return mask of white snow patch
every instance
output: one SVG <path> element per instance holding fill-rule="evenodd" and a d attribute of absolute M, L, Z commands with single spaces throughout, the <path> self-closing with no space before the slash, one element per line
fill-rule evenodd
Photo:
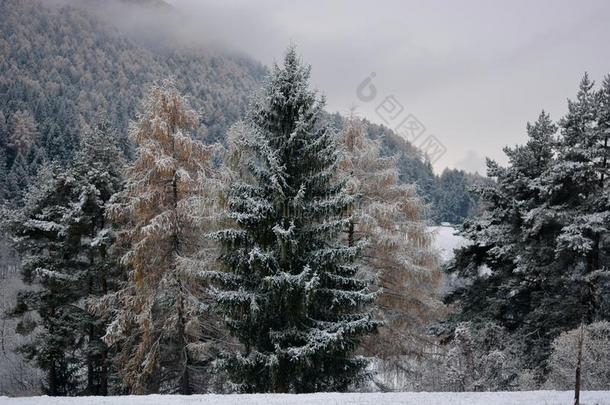
<path fill-rule="evenodd" d="M 56 397 L 36 397 L 14 398 L 0 397 L 0 405 L 202 405 L 331 405 L 493 405 L 567 405 L 573 403 L 573 391 L 525 391 L 521 392 L 467 392 L 453 393 L 449 392 L 435 393 L 349 393 L 345 394 L 333 393 L 301 394 L 302 395 L 284 394 L 219 395 L 168 396 L 158 395 L 141 396 L 85 397 L 60 398 Z M 610 405 L 610 391 L 581 391 L 581 404 L 594 405 Z"/>
<path fill-rule="evenodd" d="M 432 226 L 427 229 L 433 232 L 435 236 L 434 247 L 440 254 L 442 261 L 445 262 L 451 260 L 454 256 L 454 250 L 463 246 L 467 243 L 466 239 L 456 234 L 457 230 L 451 226 Z"/>

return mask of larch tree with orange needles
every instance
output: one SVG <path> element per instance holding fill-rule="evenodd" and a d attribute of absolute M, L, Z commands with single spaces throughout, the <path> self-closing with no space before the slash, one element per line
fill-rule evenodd
<path fill-rule="evenodd" d="M 111 211 L 112 218 L 122 225 L 118 240 L 118 249 L 122 249 L 122 263 L 128 270 L 128 281 L 120 291 L 107 297 L 99 307 L 114 308 L 114 319 L 108 327 L 105 340 L 116 349 L 115 365 L 121 379 L 131 393 L 141 394 L 155 392 L 188 394 L 203 390 L 211 329 L 208 303 L 204 295 L 205 288 L 192 263 L 202 260 L 199 256 L 205 250 L 203 237 L 211 221 L 211 200 L 214 193 L 213 170 L 214 146 L 206 146 L 188 135 L 198 125 L 198 117 L 188 106 L 186 101 L 173 87 L 171 83 L 167 82 L 160 86 L 153 87 L 143 105 L 143 111 L 129 133 L 137 148 L 137 158 L 128 170 L 125 188 L 117 197 Z"/>
<path fill-rule="evenodd" d="M 382 382 L 387 380 L 400 381 L 400 374 L 406 363 L 421 355 L 434 342 L 427 334 L 427 329 L 443 311 L 439 290 L 442 277 L 438 258 L 431 245 L 433 236 L 427 227 L 425 216 L 426 206 L 418 196 L 414 186 L 401 184 L 395 158 L 381 156 L 379 142 L 369 138 L 366 133 L 365 123 L 355 117 L 348 119 L 340 137 L 343 158 L 338 176 L 347 177 L 349 193 L 358 196 L 360 203 L 349 214 L 353 217 L 346 230 L 346 243 L 352 246 L 365 240 L 367 244 L 363 256 L 362 277 L 370 279 L 379 292 L 375 305 L 376 316 L 385 322 L 378 335 L 367 340 L 363 347 L 365 353 L 380 359 L 378 372 Z"/>

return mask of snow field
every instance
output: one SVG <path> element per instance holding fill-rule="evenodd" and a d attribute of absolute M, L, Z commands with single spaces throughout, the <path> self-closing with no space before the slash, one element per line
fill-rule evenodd
<path fill-rule="evenodd" d="M 573 391 L 525 391 L 523 392 L 446 392 L 428 393 L 424 392 L 414 393 L 324 393 L 295 395 L 291 394 L 211 395 L 175 396 L 162 395 L 99 397 L 36 397 L 14 398 L 0 397 L 0 405 L 567 405 L 573 403 Z M 610 405 L 610 391 L 587 391 L 581 393 L 581 405 Z"/>

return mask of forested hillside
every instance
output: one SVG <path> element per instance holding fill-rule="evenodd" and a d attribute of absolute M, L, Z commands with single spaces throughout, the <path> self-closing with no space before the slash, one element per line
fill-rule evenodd
<path fill-rule="evenodd" d="M 65 162 L 71 157 L 83 131 L 103 121 L 112 127 L 120 138 L 123 151 L 130 156 L 132 148 L 126 136 L 130 120 L 136 119 L 136 109 L 148 85 L 172 76 L 178 89 L 190 99 L 193 107 L 200 115 L 196 136 L 208 142 L 222 140 L 228 126 L 242 116 L 254 88 L 262 81 L 268 69 L 247 56 L 183 43 L 160 27 L 152 40 L 106 10 L 111 8 L 88 0 L 66 2 L 40 3 L 36 0 L 7 0 L 0 4 L 0 138 L 0 198 L 13 201 L 20 199 L 42 162 L 53 160 Z M 435 176 L 431 166 L 416 148 L 383 126 L 370 124 L 366 128 L 370 138 L 382 140 L 382 155 L 398 155 L 400 178 L 405 184 L 417 183 L 419 193 L 431 205 L 427 217 L 436 222 L 458 222 L 476 210 L 477 202 L 467 191 L 472 181 L 458 182 L 446 187 L 442 176 Z M 170 25 L 177 11 L 162 1 L 125 1 L 127 13 L 138 13 L 138 7 L 160 20 L 166 15 Z M 335 113 L 332 120 L 339 131 L 344 123 L 344 118 Z M 463 180 L 467 173 L 450 171 Z"/>
<path fill-rule="evenodd" d="M 199 50 L 164 47 L 153 48 L 121 34 L 116 28 L 84 9 L 71 6 L 51 6 L 28 0 L 9 0 L 0 2 L 0 129 L 0 148 L 4 154 L 0 169 L 7 170 L 8 180 L 4 190 L 5 197 L 14 197 L 22 194 L 30 176 L 35 174 L 41 161 L 46 159 L 65 161 L 71 156 L 83 130 L 99 121 L 108 122 L 117 132 L 127 153 L 130 149 L 126 135 L 129 121 L 135 118 L 136 108 L 147 86 L 166 77 L 173 77 L 178 88 L 189 96 L 201 116 L 196 133 L 200 139 L 217 139 L 228 126 L 242 115 L 254 86 L 261 81 L 266 70 L 262 65 L 246 57 L 209 50 Z"/>

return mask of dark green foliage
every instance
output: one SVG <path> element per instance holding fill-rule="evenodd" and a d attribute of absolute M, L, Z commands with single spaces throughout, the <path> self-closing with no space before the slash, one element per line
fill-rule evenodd
<path fill-rule="evenodd" d="M 448 222 L 454 224 L 458 224 L 462 222 L 467 218 L 477 213 L 479 203 L 479 199 L 475 193 L 470 190 L 478 185 L 492 182 L 490 180 L 476 174 L 470 174 L 461 170 L 451 169 L 445 169 L 437 179 L 436 188 L 433 192 L 433 208 L 432 217 L 437 222 Z"/>
<path fill-rule="evenodd" d="M 240 353 L 226 353 L 222 364 L 239 390 L 250 392 L 294 392 L 343 391 L 362 380 L 366 361 L 353 355 L 361 340 L 376 329 L 377 324 L 367 312 L 367 306 L 374 298 L 366 283 L 355 277 L 358 268 L 354 263 L 360 254 L 362 246 L 344 247 L 338 239 L 351 218 L 343 214 L 356 200 L 343 192 L 342 184 L 332 182 L 338 159 L 336 147 L 328 127 L 321 122 L 323 103 L 308 87 L 310 67 L 302 65 L 294 50 L 289 49 L 282 67 L 277 66 L 249 112 L 246 122 L 236 129 L 234 157 L 238 161 L 236 177 L 230 186 L 227 217 L 234 225 L 215 234 L 222 244 L 221 260 L 227 271 L 208 274 L 218 285 L 215 295 L 230 332 L 244 345 Z"/>
<path fill-rule="evenodd" d="M 22 317 L 17 332 L 35 335 L 35 339 L 19 349 L 27 358 L 34 361 L 47 375 L 44 390 L 48 395 L 106 395 L 108 388 L 108 371 L 107 349 L 101 338 L 105 331 L 105 320 L 92 315 L 86 308 L 87 300 L 114 288 L 118 280 L 117 267 L 109 251 L 114 237 L 105 220 L 105 205 L 120 186 L 121 155 L 112 135 L 100 129 L 84 137 L 74 164 L 68 168 L 54 164 L 44 166 L 32 188 L 27 194 L 22 208 L 7 212 L 6 224 L 16 241 L 16 248 L 24 258 L 22 272 L 24 281 L 36 287 L 19 293 L 18 300 L 12 315 Z"/>
<path fill-rule="evenodd" d="M 6 120 L 1 111 L 0 113 L 0 205 L 4 202 L 8 196 L 7 189 L 8 163 L 8 158 L 7 154 L 8 148 L 8 130 Z"/>
<path fill-rule="evenodd" d="M 451 321 L 465 320 L 482 322 L 493 321 L 506 328 L 514 339 L 523 343 L 526 367 L 536 370 L 539 381 L 544 377 L 552 340 L 561 333 L 575 328 L 580 324 L 608 318 L 608 269 L 610 265 L 610 211 L 607 170 L 608 117 L 604 100 L 610 93 L 608 79 L 600 91 L 593 90 L 593 84 L 586 75 L 581 84 L 577 99 L 569 102 L 569 112 L 559 123 L 560 135 L 556 137 L 557 128 L 544 112 L 533 126 L 528 124 L 528 141 L 525 145 L 505 149 L 510 164 L 505 168 L 488 161 L 488 175 L 497 179 L 497 185 L 479 188 L 478 193 L 486 210 L 480 217 L 464 222 L 462 234 L 474 243 L 460 249 L 448 271 L 466 279 L 466 284 L 449 294 L 448 302 L 459 305 L 460 311 Z"/>
<path fill-rule="evenodd" d="M 13 162 L 6 178 L 6 188 L 5 192 L 6 200 L 13 203 L 13 205 L 19 205 L 22 201 L 23 197 L 27 191 L 30 183 L 30 179 L 29 168 L 26 159 L 19 154 Z"/>

